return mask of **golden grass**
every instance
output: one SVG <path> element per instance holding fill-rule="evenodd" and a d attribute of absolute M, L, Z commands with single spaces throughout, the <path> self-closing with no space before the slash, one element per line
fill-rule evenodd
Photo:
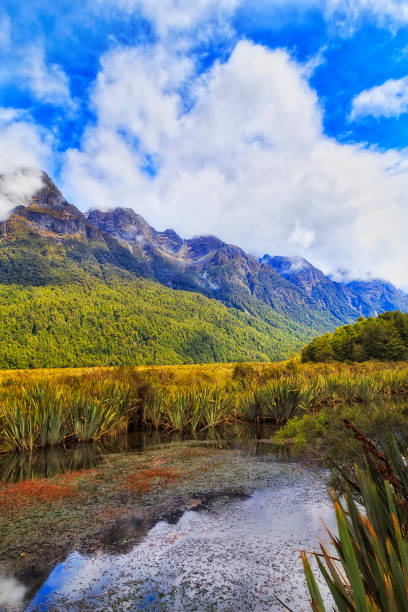
<path fill-rule="evenodd" d="M 180 386 L 189 385 L 194 382 L 225 383 L 231 380 L 242 378 L 250 381 L 259 379 L 263 380 L 287 374 L 303 375 L 308 377 L 340 373 L 360 373 L 365 374 L 385 370 L 408 370 L 408 362 L 383 362 L 371 361 L 351 364 L 341 363 L 301 363 L 299 357 L 285 361 L 265 363 L 256 362 L 240 363 L 226 363 L 144 366 L 60 368 L 25 369 L 15 370 L 0 370 L 0 386 L 4 386 L 9 384 L 24 385 L 31 383 L 51 381 L 57 384 L 62 384 L 69 379 L 99 380 L 110 381 L 126 380 L 134 377 L 140 380 L 154 381 L 166 386 L 171 385 Z"/>
<path fill-rule="evenodd" d="M 268 363 L 234 363 L 128 367 L 105 367 L 0 371 L 0 451 L 24 450 L 75 440 L 79 441 L 96 439 L 126 428 L 148 426 L 175 431 L 202 431 L 223 423 L 269 420 L 276 423 L 284 423 L 293 417 L 317 411 L 324 405 L 370 402 L 375 399 L 408 394 L 408 363 L 372 362 L 349 364 L 338 363 L 324 364 L 301 363 L 299 357 L 284 362 Z"/>

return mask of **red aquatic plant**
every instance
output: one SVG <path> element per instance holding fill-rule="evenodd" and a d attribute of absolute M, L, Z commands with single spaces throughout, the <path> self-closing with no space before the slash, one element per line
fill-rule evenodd
<path fill-rule="evenodd" d="M 72 481 L 84 476 L 88 476 L 97 473 L 97 469 L 84 469 L 84 470 L 65 472 L 67 473 L 62 474 L 59 478 L 63 483 L 71 483 Z"/>
<path fill-rule="evenodd" d="M 68 499 L 72 499 L 77 496 L 77 492 L 74 488 L 64 485 L 52 483 L 46 480 L 31 480 L 10 484 L 4 484 L 0 485 L 0 509 L 5 511 L 12 509 L 23 509 L 38 502 L 51 503 Z"/>
<path fill-rule="evenodd" d="M 126 479 L 126 488 L 142 493 L 146 493 L 151 489 L 154 484 L 169 484 L 181 478 L 179 473 L 164 467 L 162 468 L 155 468 L 139 470 L 138 472 L 129 475 Z"/>

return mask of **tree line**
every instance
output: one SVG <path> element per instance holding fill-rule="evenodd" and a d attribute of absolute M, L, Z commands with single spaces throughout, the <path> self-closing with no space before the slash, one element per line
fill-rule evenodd
<path fill-rule="evenodd" d="M 338 328 L 332 333 L 328 333 L 316 338 L 302 350 L 302 361 L 325 362 L 337 361 L 341 362 L 350 361 L 360 362 L 372 359 L 387 361 L 408 360 L 408 314 L 404 314 L 399 311 L 393 312 L 386 312 L 376 317 L 365 318 L 361 317 L 352 325 L 346 325 Z"/>

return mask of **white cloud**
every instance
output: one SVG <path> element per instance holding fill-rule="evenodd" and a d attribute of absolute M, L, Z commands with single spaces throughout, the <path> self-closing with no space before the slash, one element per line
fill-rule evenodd
<path fill-rule="evenodd" d="M 302 254 L 327 272 L 343 269 L 358 278 L 370 273 L 388 278 L 401 285 L 407 283 L 408 257 L 404 249 L 408 219 L 406 196 L 408 189 L 408 153 L 392 151 L 385 153 L 363 147 L 341 144 L 324 136 L 318 99 L 308 83 L 304 70 L 282 50 L 271 51 L 246 41 L 240 41 L 226 63 L 217 63 L 203 76 L 192 78 L 190 62 L 177 55 L 167 56 L 160 47 L 142 52 L 131 49 L 120 49 L 105 58 L 92 96 L 99 123 L 86 131 L 81 149 L 67 152 L 64 188 L 71 200 L 85 207 L 131 206 L 161 230 L 171 226 L 183 235 L 214 234 L 255 254 Z M 194 104 L 188 111 L 183 110 L 181 89 Z M 153 160 L 157 171 L 154 177 L 141 168 Z"/>
<path fill-rule="evenodd" d="M 24 116 L 25 112 L 24 110 L 15 108 L 10 108 L 0 107 L 0 124 L 7 124 L 12 122 Z"/>
<path fill-rule="evenodd" d="M 406 0 L 195 0 L 189 3 L 182 0 L 114 0 L 98 0 L 101 5 L 112 5 L 128 12 L 139 10 L 153 23 L 157 32 L 161 36 L 165 36 L 171 31 L 187 31 L 195 28 L 200 23 L 201 32 L 205 31 L 204 23 L 221 24 L 227 28 L 228 22 L 237 9 L 243 9 L 248 17 L 256 21 L 268 19 L 268 27 L 282 26 L 282 18 L 297 19 L 310 9 L 323 11 L 328 21 L 335 25 L 352 29 L 359 22 L 363 19 L 374 19 L 384 26 L 394 27 L 408 22 L 408 5 Z"/>
<path fill-rule="evenodd" d="M 327 8 L 326 8 L 328 19 L 342 20 L 350 25 L 357 22 L 363 18 L 372 17 L 379 21 L 381 25 L 394 27 L 408 22 L 408 3 L 404 0 L 326 0 Z"/>
<path fill-rule="evenodd" d="M 398 79 L 390 79 L 383 84 L 363 91 L 354 98 L 352 104 L 352 109 L 350 115 L 350 119 L 354 119 L 370 115 L 376 117 L 389 117 L 396 116 L 408 112 L 408 76 Z"/>
<path fill-rule="evenodd" d="M 28 200 L 41 188 L 42 184 L 40 169 L 51 171 L 53 155 L 51 154 L 52 146 L 49 135 L 33 123 L 26 116 L 23 121 L 18 119 L 25 116 L 22 112 L 11 112 L 14 109 L 0 108 L 0 219 L 6 218 L 10 210 L 19 204 L 27 204 Z"/>
<path fill-rule="evenodd" d="M 42 177 L 42 172 L 37 168 L 20 168 L 9 173 L 0 175 L 0 213 L 3 218 L 6 212 L 18 205 L 28 205 L 30 198 L 43 186 Z"/>
<path fill-rule="evenodd" d="M 155 25 L 158 33 L 163 36 L 170 30 L 189 30 L 194 29 L 199 23 L 201 27 L 207 21 L 219 26 L 221 23 L 225 23 L 227 18 L 231 16 L 239 4 L 241 0 L 196 0 L 193 2 L 185 2 L 185 0 L 123 0 L 121 1 L 131 5 L 139 4 L 143 12 Z"/>
<path fill-rule="evenodd" d="M 315 233 L 302 224 L 302 223 L 298 217 L 295 221 L 294 227 L 292 231 L 289 236 L 288 242 L 293 245 L 298 249 L 303 251 L 309 247 L 314 241 L 315 237 Z"/>
<path fill-rule="evenodd" d="M 224 46 L 228 45 L 235 36 L 234 30 L 231 24 L 231 19 L 237 7 L 241 4 L 243 0 L 196 0 L 189 2 L 182 0 L 97 0 L 96 6 L 101 10 L 110 9 L 122 11 L 126 14 L 138 12 L 145 17 L 152 25 L 155 33 L 160 40 L 179 49 L 188 49 L 200 42 L 208 42 L 216 38 L 221 41 Z"/>
<path fill-rule="evenodd" d="M 62 69 L 57 64 L 46 64 L 44 50 L 39 46 L 35 46 L 24 50 L 24 56 L 20 62 L 20 69 L 27 86 L 36 97 L 43 102 L 57 106 L 73 107 L 75 104 L 71 97 L 68 78 Z"/>
<path fill-rule="evenodd" d="M 45 169 L 49 168 L 51 163 L 51 144 L 48 139 L 48 135 L 32 123 L 25 121 L 17 121 L 0 126 L 0 174 L 12 172 L 22 167 L 39 167 Z"/>
<path fill-rule="evenodd" d="M 8 15 L 0 12 L 0 52 L 5 52 L 1 62 L 0 79 L 3 83 L 9 83 L 16 86 L 28 89 L 38 100 L 56 106 L 64 106 L 66 111 L 73 111 L 77 105 L 76 101 L 72 99 L 70 91 L 69 80 L 62 68 L 56 64 L 47 62 L 44 45 L 41 39 L 35 38 L 28 43 L 23 44 L 19 41 L 13 40 L 13 32 L 12 23 Z"/>

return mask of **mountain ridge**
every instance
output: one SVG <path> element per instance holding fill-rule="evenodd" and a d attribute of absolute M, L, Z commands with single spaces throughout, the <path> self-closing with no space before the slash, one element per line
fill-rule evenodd
<path fill-rule="evenodd" d="M 95 209 L 84 213 L 67 201 L 48 176 L 44 174 L 42 187 L 24 204 L 18 202 L 7 219 L 0 224 L 0 285 L 12 287 L 44 287 L 67 287 L 66 300 L 81 287 L 97 286 L 97 293 L 105 295 L 107 286 L 119 301 L 127 299 L 120 288 L 133 286 L 132 295 L 141 307 L 144 297 L 139 285 L 144 283 L 146 299 L 158 300 L 158 295 L 181 312 L 175 314 L 182 317 L 185 309 L 191 309 L 191 301 L 185 292 L 202 296 L 211 302 L 194 302 L 202 312 L 209 312 L 220 303 L 232 313 L 242 312 L 244 319 L 232 314 L 244 357 L 246 343 L 251 344 L 250 354 L 263 358 L 286 358 L 315 336 L 355 320 L 362 314 L 369 315 L 395 302 L 395 309 L 408 310 L 408 297 L 390 284 L 382 281 L 337 283 L 302 258 L 273 257 L 266 255 L 258 260 L 237 246 L 229 244 L 214 236 L 198 236 L 185 240 L 172 229 L 159 232 L 132 209 L 118 207 L 106 211 Z M 264 348 L 254 354 L 252 332 L 244 330 L 247 325 L 259 327 L 259 341 Z M 194 348 L 194 358 L 225 354 L 214 345 L 211 351 L 207 346 L 202 353 Z M 170 324 L 170 310 L 166 309 L 162 324 Z M 59 310 L 65 312 L 65 303 L 59 301 Z M 94 308 L 102 308 L 102 301 L 95 301 Z M 126 302 L 117 307 L 126 312 Z M 149 336 L 145 333 L 143 342 L 150 343 Z M 136 308 L 132 315 L 137 328 Z M 267 335 L 274 339 L 275 345 L 267 340 Z M 217 337 L 216 326 L 210 333 Z M 183 360 L 189 355 L 182 349 Z M 200 326 L 196 316 L 194 326 Z M 224 335 L 221 344 L 225 345 L 226 339 Z M 156 292 L 150 288 L 158 285 Z"/>
<path fill-rule="evenodd" d="M 59 239 L 66 237 L 99 240 L 111 247 L 115 238 L 121 248 L 127 249 L 138 265 L 131 266 L 132 270 L 172 288 L 197 291 L 220 300 L 228 305 L 249 310 L 251 299 L 263 303 L 279 312 L 286 313 L 295 317 L 299 308 L 304 310 L 326 312 L 332 323 L 350 321 L 361 315 L 370 316 L 382 311 L 395 309 L 408 310 L 408 296 L 388 282 L 379 279 L 341 283 L 334 281 L 302 257 L 290 257 L 265 255 L 258 259 L 252 256 L 239 247 L 225 242 L 214 236 L 198 236 L 184 240 L 172 228 L 161 232 L 149 225 L 143 217 L 130 208 L 118 207 L 105 211 L 94 209 L 84 213 L 67 201 L 48 176 L 43 172 L 43 187 L 36 193 L 27 206 L 20 205 L 13 209 L 9 219 L 0 224 L 0 235 L 7 235 L 13 232 L 17 224 L 26 223 L 29 229 L 38 234 Z M 312 313 L 309 323 L 314 322 Z"/>
<path fill-rule="evenodd" d="M 365 281 L 357 280 L 346 282 L 336 282 L 302 257 L 288 257 L 276 256 L 272 257 L 266 254 L 261 260 L 270 265 L 280 274 L 292 282 L 305 289 L 308 293 L 316 298 L 336 316 L 346 322 L 348 318 L 356 319 L 360 316 L 376 316 L 380 313 L 390 310 L 408 310 L 408 296 L 389 282 L 381 279 L 373 279 Z"/>

